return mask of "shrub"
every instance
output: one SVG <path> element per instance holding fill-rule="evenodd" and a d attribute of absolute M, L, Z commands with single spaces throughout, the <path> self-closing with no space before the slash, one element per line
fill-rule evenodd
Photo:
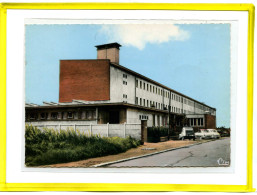
<path fill-rule="evenodd" d="M 168 136 L 168 128 L 162 127 L 148 127 L 147 129 L 147 133 L 148 139 L 147 137 L 148 142 L 158 142 L 160 141 L 160 137 Z"/>
<path fill-rule="evenodd" d="M 52 164 L 59 163 L 69 162 L 96 157 L 119 153 L 124 152 L 131 148 L 134 148 L 140 145 L 140 141 L 134 139 L 130 137 L 125 138 L 113 137 L 88 136 L 85 133 L 71 129 L 57 131 L 52 129 L 47 129 L 39 130 L 38 128 L 31 126 L 26 126 L 25 131 L 25 164 L 28 166 L 32 166 Z"/>

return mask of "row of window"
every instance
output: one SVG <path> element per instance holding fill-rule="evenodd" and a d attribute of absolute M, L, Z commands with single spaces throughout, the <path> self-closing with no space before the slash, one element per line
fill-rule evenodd
<path fill-rule="evenodd" d="M 136 87 L 153 93 L 157 94 L 161 96 L 163 96 L 167 98 L 170 98 L 170 92 L 166 91 L 167 90 L 162 89 L 150 84 L 144 82 L 140 80 L 141 81 L 137 80 L 136 81 Z M 180 96 L 175 94 L 171 94 L 171 99 L 179 102 L 183 103 L 183 98 L 187 103 L 186 99 L 185 99 Z"/>
<path fill-rule="evenodd" d="M 136 97 L 136 104 L 142 106 L 155 108 L 159 109 L 168 110 L 168 105 L 160 103 L 154 102 L 155 101 L 150 101 L 145 99 Z M 174 108 L 173 105 L 171 108 L 171 112 L 178 113 L 186 113 L 187 111 L 180 108 L 174 106 Z"/>
<path fill-rule="evenodd" d="M 189 122 L 190 126 L 203 126 L 203 118 L 189 118 Z"/>
<path fill-rule="evenodd" d="M 147 83 L 143 81 L 137 79 L 136 82 L 136 87 L 153 93 L 163 96 L 167 98 L 172 98 L 171 99 L 191 106 L 195 106 L 197 108 L 206 111 L 206 110 L 211 111 L 211 109 L 200 104 L 196 103 L 194 105 L 194 101 L 192 101 L 176 94 L 172 94 L 171 92 L 171 97 L 170 96 L 170 92 L 163 89 L 159 88 L 158 87 Z"/>
<path fill-rule="evenodd" d="M 96 111 L 94 110 L 87 110 L 89 111 L 76 112 L 72 111 L 68 112 L 49 112 L 33 113 L 29 113 L 26 117 L 26 119 L 35 120 L 49 120 L 66 119 L 95 119 L 96 117 Z"/>
<path fill-rule="evenodd" d="M 139 115 L 139 120 L 148 120 L 149 119 L 147 115 Z"/>
<path fill-rule="evenodd" d="M 156 94 L 163 96 L 167 98 L 172 98 L 171 99 L 191 106 L 195 106 L 197 108 L 206 111 L 206 110 L 210 111 L 211 109 L 204 106 L 200 104 L 196 103 L 194 105 L 194 101 L 189 100 L 180 96 L 176 94 L 170 93 L 169 91 L 159 88 L 158 87 L 142 81 L 137 79 L 136 80 L 136 87 L 144 90 L 149 91 Z M 126 85 L 127 85 L 127 74 L 123 74 L 123 84 Z M 161 108 L 159 105 L 155 105 L 156 109 L 157 107 Z M 147 106 L 147 107 L 149 106 L 145 105 L 143 106 Z M 183 113 L 183 112 L 184 111 L 180 112 Z M 171 97 L 170 96 L 171 94 Z"/>

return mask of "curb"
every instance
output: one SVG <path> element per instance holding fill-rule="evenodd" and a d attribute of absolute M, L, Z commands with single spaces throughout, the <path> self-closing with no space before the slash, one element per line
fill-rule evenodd
<path fill-rule="evenodd" d="M 209 140 L 204 142 L 192 144 L 188 145 L 175 148 L 172 148 L 156 152 L 148 154 L 141 155 L 139 156 L 131 157 L 124 159 L 108 162 L 95 165 L 92 165 L 91 168 L 95 168 L 104 166 L 117 163 L 122 162 L 129 161 L 127 160 L 132 160 L 144 157 L 151 156 L 153 155 L 162 153 L 175 150 L 189 147 L 202 144 L 205 143 L 207 143 L 213 141 L 217 141 L 215 140 Z"/>

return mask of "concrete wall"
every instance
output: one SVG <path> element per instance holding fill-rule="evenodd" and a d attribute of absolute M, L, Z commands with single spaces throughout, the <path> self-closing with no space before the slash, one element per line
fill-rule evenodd
<path fill-rule="evenodd" d="M 136 139 L 140 140 L 141 138 L 141 124 L 95 124 L 93 120 L 91 125 L 87 123 L 89 122 L 85 121 L 65 121 L 65 123 L 58 121 L 53 121 L 49 122 L 30 122 L 25 124 L 27 124 L 35 126 L 39 128 L 39 129 L 43 129 L 44 127 L 48 128 L 52 128 L 56 130 L 67 130 L 67 128 L 72 129 L 79 130 L 82 134 L 83 132 L 86 134 L 90 136 L 91 135 L 98 135 L 102 137 L 121 137 L 126 138 L 124 137 L 130 136 Z"/>
<path fill-rule="evenodd" d="M 146 119 L 147 121 L 147 127 L 157 126 L 165 126 L 166 125 L 163 120 L 164 117 L 166 121 L 167 119 L 168 121 L 167 114 L 163 114 L 155 112 L 145 111 L 136 109 L 128 108 L 127 111 L 127 123 L 141 123 L 140 115 L 147 116 L 148 119 Z M 155 126 L 153 122 L 155 116 Z M 159 117 L 159 123 L 160 121 L 159 125 L 158 124 L 158 119 Z"/>
<path fill-rule="evenodd" d="M 125 102 L 133 104 L 135 104 L 135 77 L 117 68 L 111 66 L 110 69 L 110 96 L 111 102 Z M 126 78 L 123 77 L 123 75 L 126 75 Z M 126 99 L 124 96 L 122 95 L 126 95 Z M 126 82 L 126 84 L 122 83 L 125 82 Z"/>
<path fill-rule="evenodd" d="M 168 110 L 169 101 L 171 108 L 171 112 L 177 113 L 194 114 L 204 114 L 206 110 L 212 110 L 204 106 L 194 101 L 184 97 L 176 93 L 170 91 L 158 85 L 152 83 L 140 78 L 136 78 L 137 87 L 136 88 L 136 97 L 138 101 L 137 104 L 142 106 L 151 107 L 150 103 L 154 103 L 155 107 L 155 108 L 163 110 L 165 106 Z M 213 111 L 212 109 L 214 116 L 215 114 L 214 109 Z M 157 93 L 156 91 L 157 88 Z M 157 107 L 156 105 L 157 102 Z"/>

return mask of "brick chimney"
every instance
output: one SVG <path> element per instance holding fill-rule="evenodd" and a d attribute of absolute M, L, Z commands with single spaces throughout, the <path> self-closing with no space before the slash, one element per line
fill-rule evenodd
<path fill-rule="evenodd" d="M 116 43 L 112 43 L 100 45 L 95 46 L 97 49 L 97 59 L 111 59 L 109 60 L 113 63 L 119 64 L 119 49 L 121 46 L 121 45 L 115 42 Z"/>

